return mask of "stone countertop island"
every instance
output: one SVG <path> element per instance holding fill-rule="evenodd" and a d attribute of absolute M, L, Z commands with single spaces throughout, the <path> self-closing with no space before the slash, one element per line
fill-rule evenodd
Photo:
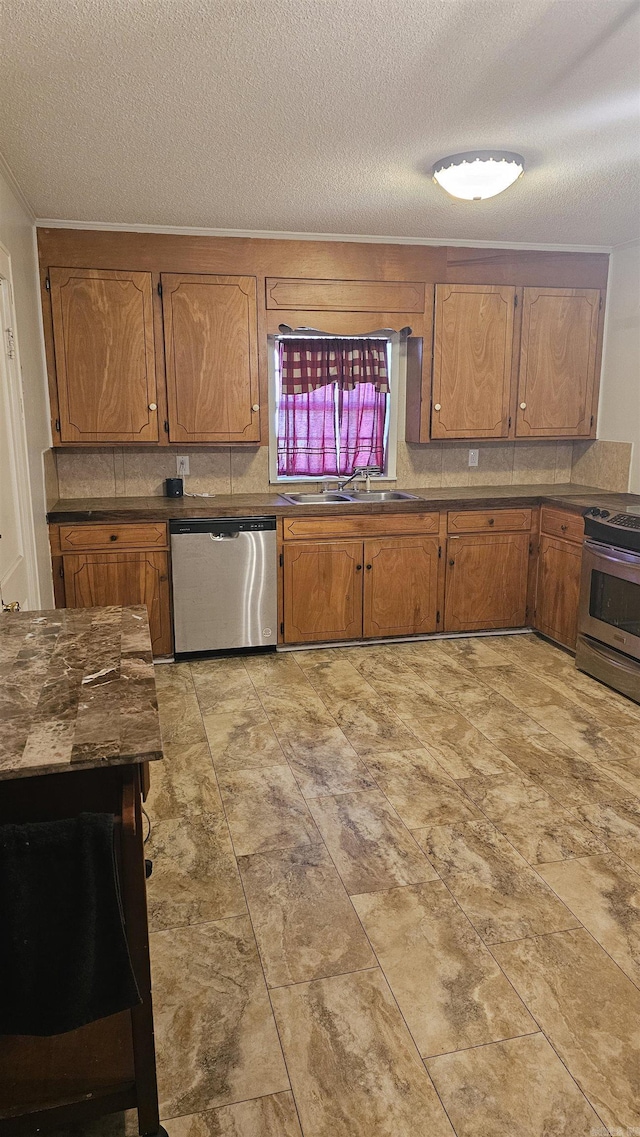
<path fill-rule="evenodd" d="M 162 751 L 153 666 L 146 608 L 107 608 L 8 613 L 0 615 L 0 780 L 122 764 L 141 763 L 162 758 Z"/>

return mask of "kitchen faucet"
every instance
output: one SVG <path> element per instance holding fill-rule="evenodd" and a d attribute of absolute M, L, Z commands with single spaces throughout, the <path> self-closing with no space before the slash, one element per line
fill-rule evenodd
<path fill-rule="evenodd" d="M 348 484 L 358 477 L 363 477 L 366 481 L 366 492 L 370 492 L 370 481 L 372 475 L 381 475 L 383 472 L 379 466 L 364 466 L 360 467 L 356 467 L 351 475 L 344 481 L 338 480 L 339 491 L 342 492 Z M 329 488 L 325 487 L 323 492 L 331 492 Z"/>

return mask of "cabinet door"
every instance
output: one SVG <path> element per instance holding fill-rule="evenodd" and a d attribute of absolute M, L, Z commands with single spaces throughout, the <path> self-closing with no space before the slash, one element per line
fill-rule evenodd
<path fill-rule="evenodd" d="M 523 437 L 590 436 L 595 382 L 600 294 L 598 290 L 585 289 L 524 288 L 516 428 L 516 436 Z"/>
<path fill-rule="evenodd" d="M 338 640 L 361 637 L 362 631 L 363 568 L 363 543 L 358 541 L 338 541 L 284 545 L 284 641 L 288 643 Z"/>
<path fill-rule="evenodd" d="M 49 271 L 60 422 L 60 437 L 63 442 L 104 443 L 158 441 L 158 425 L 152 302 L 151 273 L 83 269 L 53 268 Z"/>
<path fill-rule="evenodd" d="M 431 434 L 433 438 L 503 438 L 508 436 L 515 292 L 515 287 L 440 284 L 436 286 Z"/>
<path fill-rule="evenodd" d="M 437 623 L 437 609 L 438 557 L 439 541 L 434 537 L 372 539 L 365 542 L 364 613 L 364 637 L 407 635 L 435 632 Z"/>
<path fill-rule="evenodd" d="M 445 604 L 445 631 L 459 631 L 519 627 L 525 625 L 529 552 L 529 534 L 523 533 L 474 535 L 448 538 Z"/>
<path fill-rule="evenodd" d="M 162 291 L 170 442 L 224 442 L 259 441 L 260 437 L 258 385 L 256 281 L 254 277 L 203 275 L 162 274 Z"/>
<path fill-rule="evenodd" d="M 148 610 L 153 654 L 159 656 L 171 654 L 172 645 L 167 552 L 152 551 L 116 554 L 100 553 L 68 554 L 63 557 L 66 607 L 88 607 L 146 605 Z"/>
<path fill-rule="evenodd" d="M 543 534 L 540 538 L 536 603 L 536 615 L 535 626 L 548 637 L 575 651 L 577 635 L 577 625 L 582 557 L 582 545 L 547 536 Z"/>

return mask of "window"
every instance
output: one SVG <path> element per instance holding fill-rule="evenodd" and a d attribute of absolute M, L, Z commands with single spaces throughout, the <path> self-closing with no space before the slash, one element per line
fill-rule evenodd
<path fill-rule="evenodd" d="M 271 479 L 317 480 L 326 477 L 349 476 L 357 466 L 377 466 L 389 475 L 389 445 L 392 405 L 390 376 L 393 352 L 391 339 L 378 336 L 339 337 L 309 336 L 274 336 L 272 359 L 272 436 Z"/>

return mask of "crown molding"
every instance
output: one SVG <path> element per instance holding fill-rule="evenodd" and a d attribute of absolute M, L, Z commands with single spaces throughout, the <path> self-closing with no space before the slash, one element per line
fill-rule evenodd
<path fill-rule="evenodd" d="M 169 234 L 194 236 L 325 242 L 344 242 L 374 244 L 411 245 L 418 246 L 504 249 L 552 252 L 566 252 L 608 254 L 612 252 L 613 246 L 515 242 L 482 240 L 368 235 L 249 230 L 178 226 L 166 226 L 135 223 L 94 222 L 58 219 L 36 218 L 36 224 L 39 228 Z"/>
<path fill-rule="evenodd" d="M 35 212 L 3 155 L 0 152 L 0 173 L 4 178 L 14 194 L 27 213 L 31 221 L 36 223 L 36 219 Z"/>

